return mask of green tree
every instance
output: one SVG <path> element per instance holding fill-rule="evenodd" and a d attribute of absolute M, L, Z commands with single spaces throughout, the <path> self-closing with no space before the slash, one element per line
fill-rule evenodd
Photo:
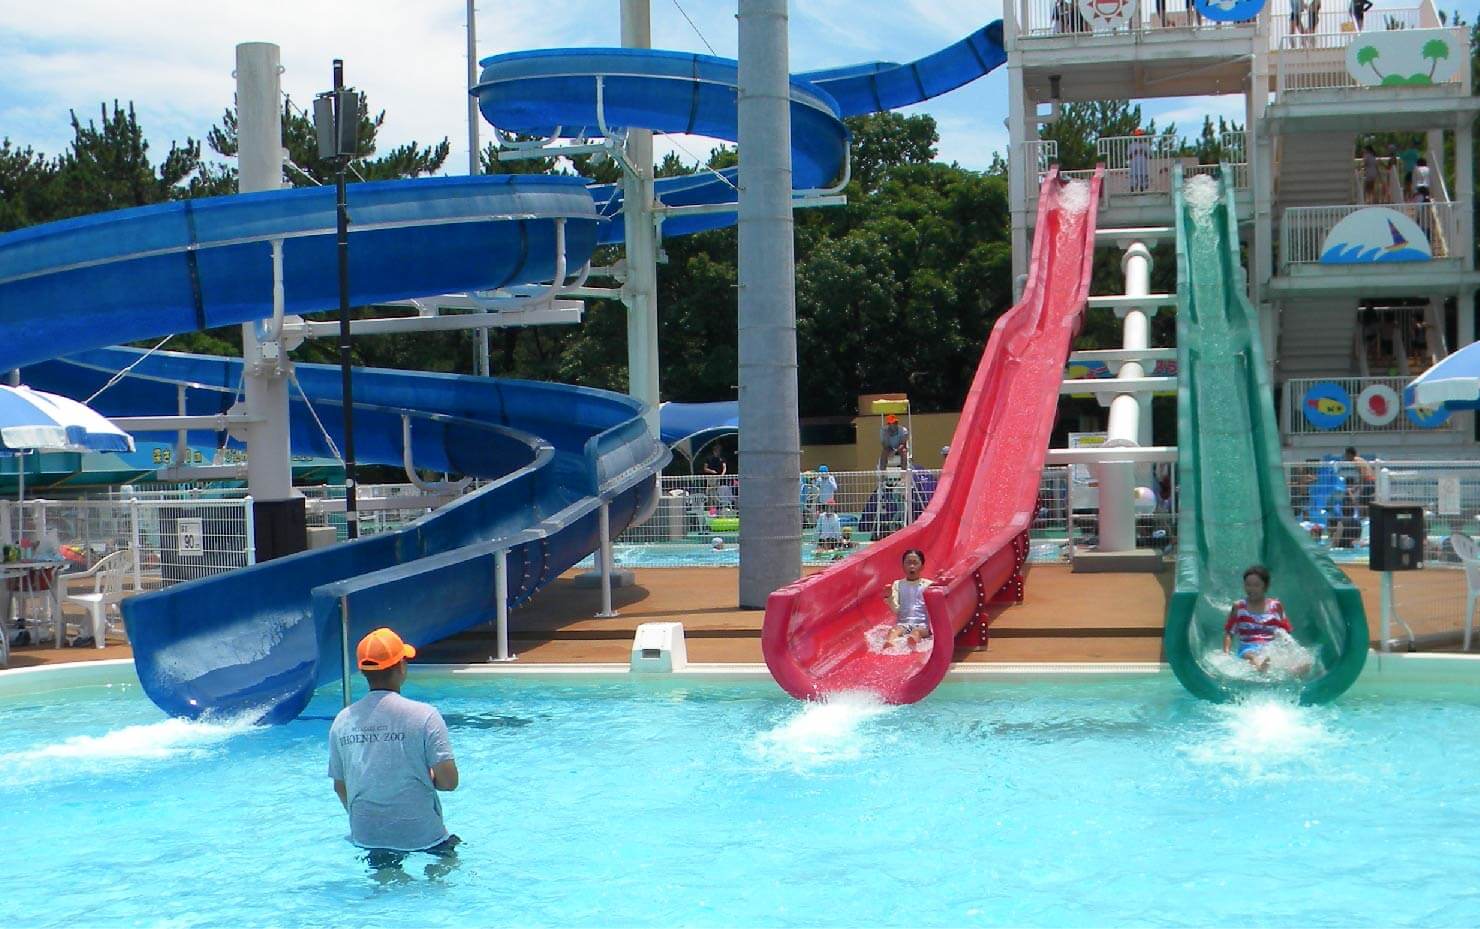
<path fill-rule="evenodd" d="M 100 106 L 100 122 L 83 124 L 74 111 L 69 114 L 74 135 L 70 148 L 58 159 L 50 184 L 48 216 L 36 218 L 49 220 L 161 202 L 187 195 L 189 181 L 201 169 L 201 145 L 188 137 L 184 143 L 173 144 L 158 168 L 150 162 L 149 145 L 131 102 L 125 111 L 116 100 L 110 110 L 106 104 Z"/>
<path fill-rule="evenodd" d="M 0 141 L 0 232 L 9 231 L 49 219 L 53 208 L 49 200 L 49 191 L 57 170 L 55 162 L 27 147 L 19 147 L 6 138 Z"/>

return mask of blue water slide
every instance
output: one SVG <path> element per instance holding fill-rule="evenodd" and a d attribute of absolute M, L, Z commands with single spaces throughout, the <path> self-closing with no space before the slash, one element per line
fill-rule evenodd
<path fill-rule="evenodd" d="M 153 701 L 175 715 L 248 714 L 276 723 L 296 716 L 317 685 L 339 674 L 340 602 L 349 603 L 352 634 L 363 634 L 389 614 L 412 643 L 426 643 L 489 619 L 494 612 L 491 558 L 508 558 L 508 602 L 516 604 L 597 547 L 599 508 L 608 506 L 612 532 L 619 532 L 651 508 L 667 451 L 648 433 L 639 403 L 619 395 L 578 387 L 363 368 L 356 373 L 356 457 L 367 462 L 402 465 L 409 423 L 410 456 L 417 466 L 483 478 L 489 484 L 399 531 L 133 597 L 123 607 L 140 679 Z M 104 348 L 116 342 L 264 318 L 272 312 L 271 242 L 282 241 L 286 312 L 318 311 L 337 304 L 333 191 L 313 188 L 188 201 L 85 217 L 0 235 L 0 370 L 23 366 L 27 380 L 85 398 L 125 371 L 93 401 L 107 414 L 175 414 L 178 385 L 190 384 L 188 413 L 221 413 L 235 401 L 241 382 L 240 360 Z M 349 187 L 352 303 L 357 304 L 550 280 L 556 272 L 557 223 L 563 223 L 567 270 L 588 262 L 602 221 L 581 178 L 497 176 L 370 183 Z M 337 369 L 300 364 L 291 412 L 294 451 L 326 455 L 339 442 L 341 394 Z M 190 437 L 206 445 L 219 438 L 207 433 Z"/>
<path fill-rule="evenodd" d="M 286 313 L 302 313 L 337 308 L 334 189 L 321 187 L 188 200 L 98 214 L 23 229 L 0 236 L 0 372 L 83 349 L 264 318 L 272 309 L 271 241 L 282 240 Z M 548 280 L 555 272 L 555 220 L 564 221 L 566 267 L 577 270 L 589 260 L 602 222 L 581 178 L 533 175 L 465 177 L 365 183 L 349 186 L 351 301 L 355 305 Z"/>
<path fill-rule="evenodd" d="M 356 451 L 360 462 L 402 465 L 408 424 L 412 458 L 418 466 L 488 479 L 489 484 L 399 530 L 187 583 L 128 599 L 124 611 L 139 677 L 151 699 L 174 716 L 250 713 L 272 723 L 295 718 L 317 686 L 340 676 L 341 601 L 347 601 L 352 640 L 381 625 L 394 625 L 413 645 L 432 642 L 489 619 L 495 611 L 492 560 L 507 556 L 509 606 L 517 605 L 599 545 L 599 508 L 605 503 L 614 534 L 648 513 L 656 500 L 655 474 L 668 459 L 667 451 L 647 433 L 639 403 L 621 395 L 573 386 L 430 373 L 356 368 Z M 234 402 L 242 374 L 240 359 L 102 348 L 26 368 L 29 382 L 92 392 L 122 370 L 128 374 L 98 395 L 93 405 L 111 415 L 172 412 L 179 383 L 192 383 L 189 413 L 219 412 Z M 293 451 L 323 454 L 342 442 L 339 371 L 331 366 L 302 364 L 290 411 Z"/>
<path fill-rule="evenodd" d="M 479 83 L 471 88 L 486 119 L 501 130 L 542 137 L 583 138 L 601 137 L 631 127 L 702 135 L 737 142 L 737 63 L 731 59 L 677 52 L 610 48 L 586 48 L 513 53 L 485 58 Z M 991 23 L 942 50 L 909 63 L 874 62 L 792 75 L 791 96 L 794 186 L 800 190 L 824 187 L 842 178 L 850 135 L 841 118 L 893 109 L 926 101 L 972 82 L 1006 62 L 1001 20 Z M 736 203 L 739 173 L 733 169 L 656 180 L 656 197 L 667 206 Z M 594 185 L 590 192 L 603 216 L 613 221 L 599 229 L 602 245 L 622 241 L 622 192 L 619 185 Z M 682 235 L 732 225 L 735 213 L 667 217 L 663 224 L 663 235 Z"/>

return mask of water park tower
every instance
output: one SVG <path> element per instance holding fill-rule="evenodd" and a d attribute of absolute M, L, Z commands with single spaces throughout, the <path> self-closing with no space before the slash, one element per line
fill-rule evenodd
<path fill-rule="evenodd" d="M 1039 133 L 1071 101 L 1214 95 L 1243 96 L 1244 129 L 1220 138 L 1221 161 L 1228 163 L 1246 258 L 1248 294 L 1257 310 L 1277 398 L 1284 457 L 1304 459 L 1353 445 L 1388 458 L 1453 456 L 1475 448 L 1470 415 L 1404 410 L 1401 385 L 1445 353 L 1474 340 L 1473 159 L 1472 125 L 1479 102 L 1472 94 L 1467 31 L 1444 25 L 1432 0 L 1401 8 L 1374 8 L 1358 23 L 1343 4 L 1292 21 L 1287 9 L 1256 0 L 1173 0 L 1155 5 L 1134 0 L 1011 0 L 1004 9 L 1010 87 L 1011 199 L 1015 274 L 1026 271 L 1040 177 L 1058 153 Z M 1173 172 L 1216 174 L 1218 167 L 1182 153 L 1175 141 L 1150 136 L 1097 139 L 1097 154 L 1107 168 L 1099 217 L 1102 227 L 1164 229 L 1171 218 Z M 1362 157 L 1370 140 L 1374 158 Z"/>

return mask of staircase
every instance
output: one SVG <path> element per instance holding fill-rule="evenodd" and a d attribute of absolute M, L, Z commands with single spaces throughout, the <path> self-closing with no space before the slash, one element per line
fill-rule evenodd
<path fill-rule="evenodd" d="M 1278 342 L 1277 379 L 1330 376 L 1350 376 L 1356 374 L 1357 304 L 1355 298 L 1304 298 L 1284 303 L 1280 308 Z M 1280 137 L 1278 184 L 1275 194 L 1277 218 L 1289 207 L 1353 204 L 1361 201 L 1354 188 L 1353 136 L 1348 133 L 1296 133 Z"/>
<path fill-rule="evenodd" d="M 1281 381 L 1296 378 L 1358 375 L 1355 348 L 1358 328 L 1357 301 L 1350 297 L 1327 298 L 1304 299 L 1282 305 L 1280 314 L 1277 379 Z"/>
<path fill-rule="evenodd" d="M 1277 216 L 1289 207 L 1352 204 L 1361 202 L 1359 192 L 1354 190 L 1354 136 L 1349 133 L 1295 133 L 1281 137 L 1277 159 L 1278 163 L 1277 188 L 1275 195 Z"/>

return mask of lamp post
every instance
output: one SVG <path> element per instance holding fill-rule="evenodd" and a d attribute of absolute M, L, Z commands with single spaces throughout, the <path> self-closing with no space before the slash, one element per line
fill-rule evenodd
<path fill-rule="evenodd" d="M 336 191 L 338 281 L 340 310 L 339 349 L 342 380 L 342 401 L 344 444 L 343 453 L 346 481 L 346 526 L 348 540 L 358 539 L 358 528 L 353 420 L 353 397 L 350 330 L 348 216 L 346 190 L 346 170 L 357 149 L 357 138 L 362 102 L 359 93 L 344 88 L 342 60 L 333 60 L 333 90 L 318 95 L 314 102 L 314 119 L 319 157 L 335 165 Z"/>

